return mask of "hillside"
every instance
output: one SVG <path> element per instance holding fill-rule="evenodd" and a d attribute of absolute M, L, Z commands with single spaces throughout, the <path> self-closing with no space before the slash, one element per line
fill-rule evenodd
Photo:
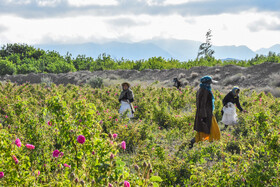
<path fill-rule="evenodd" d="M 215 79 L 219 81 L 219 84 L 213 86 L 215 88 L 220 89 L 225 91 L 231 88 L 232 86 L 237 85 L 243 88 L 254 88 L 271 92 L 278 97 L 279 91 L 280 63 L 273 63 L 267 62 L 261 64 L 249 67 L 243 67 L 232 65 L 208 67 L 204 66 L 198 67 L 194 67 L 190 69 L 151 70 L 149 69 L 141 71 L 133 70 L 115 70 L 93 71 L 94 72 L 87 71 L 83 71 L 55 74 L 52 73 L 48 74 L 41 74 L 43 73 L 35 74 L 33 73 L 25 75 L 10 75 L 0 76 L 0 81 L 5 81 L 9 80 L 12 82 L 16 82 L 20 84 L 27 82 L 34 83 L 41 83 L 41 79 L 44 77 L 49 77 L 53 83 L 67 85 L 68 83 L 73 84 L 85 84 L 91 77 L 100 77 L 104 79 L 106 85 L 118 84 L 125 80 L 132 82 L 133 85 L 139 84 L 148 85 L 158 81 L 158 86 L 171 87 L 173 78 L 178 77 L 185 85 L 196 86 L 199 84 L 199 78 L 205 75 L 210 75 Z"/>

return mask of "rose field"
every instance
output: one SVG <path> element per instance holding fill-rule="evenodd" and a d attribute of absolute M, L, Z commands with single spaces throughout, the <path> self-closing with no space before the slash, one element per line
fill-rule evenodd
<path fill-rule="evenodd" d="M 280 186 L 280 162 L 279 158 L 280 148 L 280 99 L 274 97 L 270 94 L 260 93 L 250 90 L 241 90 L 240 97 L 241 104 L 249 113 L 242 113 L 238 112 L 239 124 L 221 132 L 221 141 L 195 143 L 193 148 L 189 149 L 188 143 L 195 135 L 193 128 L 196 107 L 195 102 L 196 89 L 189 87 L 179 90 L 172 88 L 157 88 L 150 86 L 145 88 L 138 85 L 132 87 L 135 98 L 134 106 L 136 110 L 134 118 L 130 120 L 118 114 L 120 89 L 119 85 L 93 89 L 88 85 L 78 86 L 69 84 L 65 86 L 61 85 L 31 84 L 27 83 L 20 85 L 8 82 L 0 84 L 0 186 L 126 186 L 263 186 Z M 222 98 L 226 95 L 214 89 L 215 103 L 215 114 L 221 130 L 224 127 L 221 122 Z"/>

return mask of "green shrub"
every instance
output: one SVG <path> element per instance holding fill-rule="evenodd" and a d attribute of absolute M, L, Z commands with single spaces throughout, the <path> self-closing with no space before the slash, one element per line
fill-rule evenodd
<path fill-rule="evenodd" d="M 90 78 L 87 82 L 87 84 L 88 84 L 93 88 L 101 88 L 103 85 L 103 79 L 99 77 L 94 77 Z"/>
<path fill-rule="evenodd" d="M 0 58 L 0 75 L 4 75 L 8 74 L 11 75 L 15 73 L 16 73 L 16 66 L 11 62 L 7 60 L 1 60 Z"/>

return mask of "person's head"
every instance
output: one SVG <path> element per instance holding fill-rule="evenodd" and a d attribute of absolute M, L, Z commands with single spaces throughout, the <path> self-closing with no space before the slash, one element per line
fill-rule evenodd
<path fill-rule="evenodd" d="M 210 76 L 205 76 L 201 78 L 200 81 L 202 84 L 209 85 L 212 83 L 213 83 L 212 77 Z"/>
<path fill-rule="evenodd" d="M 130 84 L 126 82 L 122 83 L 122 86 L 123 90 L 127 90 L 130 86 Z"/>
<path fill-rule="evenodd" d="M 177 82 L 178 80 L 179 79 L 175 78 L 174 77 L 173 82 Z"/>
<path fill-rule="evenodd" d="M 233 88 L 232 91 L 232 92 L 234 96 L 238 96 L 238 95 L 240 92 L 239 86 L 238 88 L 237 86 Z"/>

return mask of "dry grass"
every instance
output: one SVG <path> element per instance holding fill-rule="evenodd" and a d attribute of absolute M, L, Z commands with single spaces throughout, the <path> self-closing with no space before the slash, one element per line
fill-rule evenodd
<path fill-rule="evenodd" d="M 108 78 L 112 80 L 118 80 L 120 78 L 116 75 L 110 75 Z"/>
<path fill-rule="evenodd" d="M 272 87 L 268 86 L 259 90 L 262 91 L 266 93 L 270 93 L 275 97 L 280 97 L 280 88 L 278 87 Z"/>
<path fill-rule="evenodd" d="M 271 85 L 275 87 L 280 87 L 280 73 L 276 73 L 272 74 L 269 76 L 271 80 L 270 82 L 270 86 Z"/>
<path fill-rule="evenodd" d="M 230 77 L 228 77 L 223 81 L 224 85 L 235 85 L 236 83 L 245 79 L 245 76 L 243 74 L 239 73 Z"/>
<path fill-rule="evenodd" d="M 180 73 L 178 76 L 178 80 L 180 80 L 186 77 L 187 76 L 183 73 Z"/>
<path fill-rule="evenodd" d="M 199 74 L 195 72 L 192 72 L 190 76 L 191 79 L 193 79 L 197 77 L 198 77 Z"/>

